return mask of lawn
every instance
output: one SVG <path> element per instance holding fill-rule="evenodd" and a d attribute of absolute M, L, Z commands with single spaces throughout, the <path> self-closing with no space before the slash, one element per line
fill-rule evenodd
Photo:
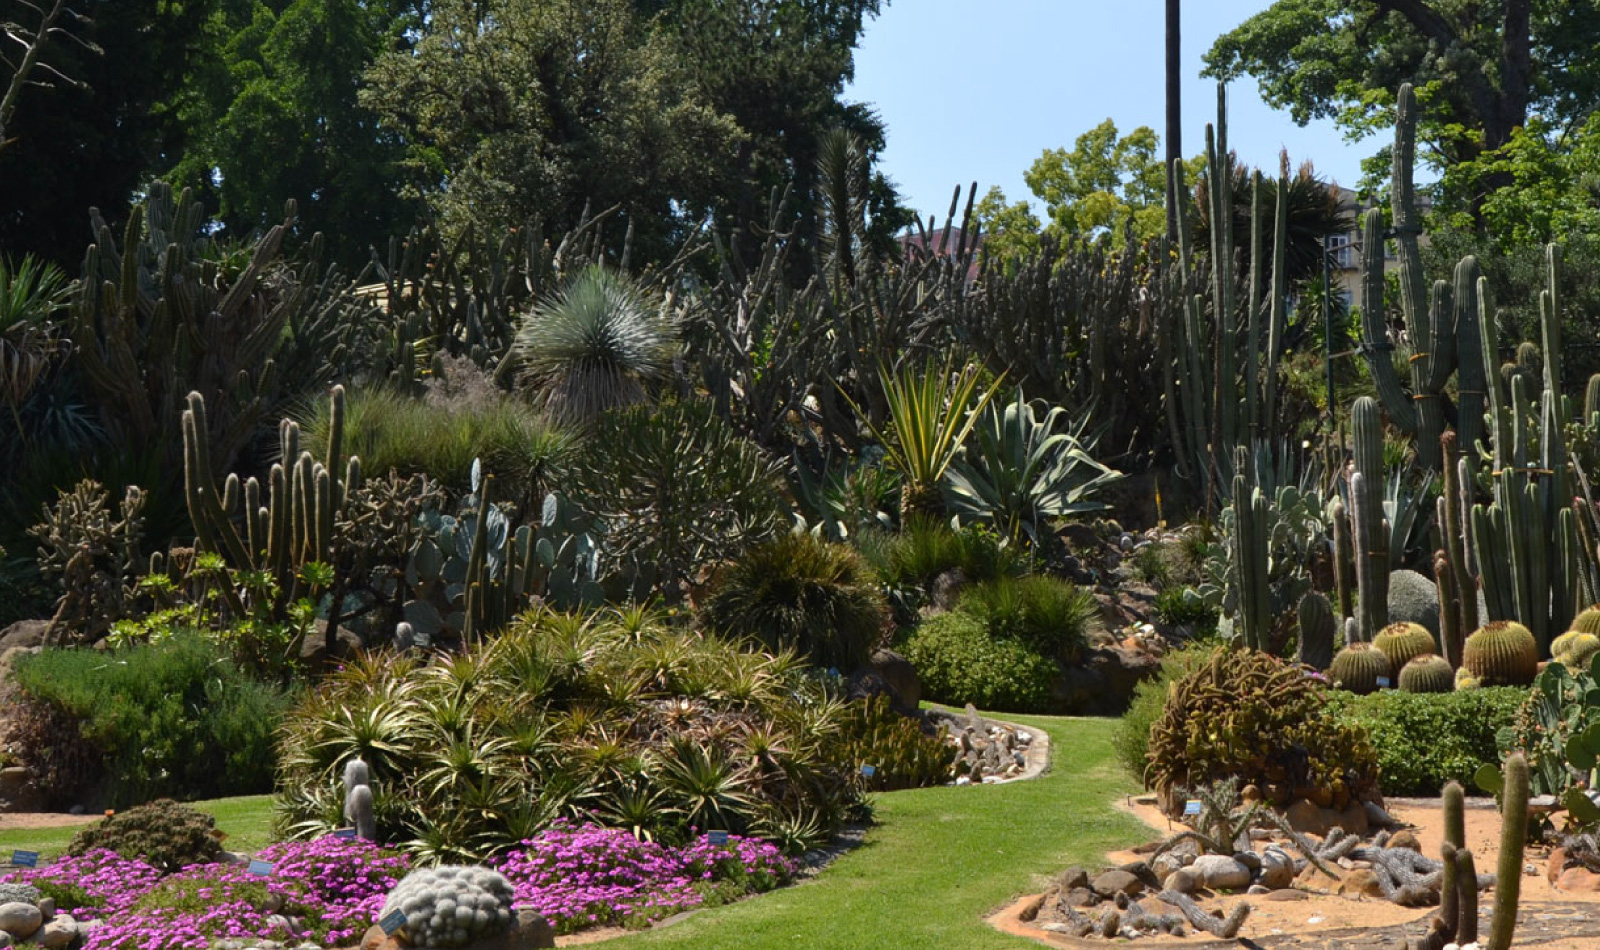
<path fill-rule="evenodd" d="M 271 795 L 256 795 L 188 803 L 193 807 L 212 815 L 216 820 L 216 827 L 229 835 L 222 843 L 228 850 L 253 852 L 271 843 Z M 46 861 L 64 851 L 74 834 L 86 825 L 0 830 L 0 858 L 9 858 L 10 851 L 17 849 L 38 851 Z"/>
<path fill-rule="evenodd" d="M 1116 720 L 1010 716 L 1006 719 L 1046 731 L 1052 740 L 1052 769 L 1039 779 L 997 787 L 937 788 L 880 795 L 874 800 L 878 824 L 868 831 L 864 846 L 845 855 L 814 881 L 729 906 L 706 910 L 677 925 L 622 938 L 612 945 L 622 950 L 661 947 L 728 950 L 935 947 L 945 950 L 1016 948 L 1026 943 L 991 930 L 981 918 L 1070 864 L 1099 861 L 1104 851 L 1137 840 L 1142 826 L 1135 819 L 1107 807 L 1114 798 L 1135 788 L 1118 766 L 1109 740 Z"/>

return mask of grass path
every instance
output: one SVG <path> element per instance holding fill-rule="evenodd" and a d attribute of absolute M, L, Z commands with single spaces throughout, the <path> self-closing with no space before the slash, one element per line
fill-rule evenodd
<path fill-rule="evenodd" d="M 271 843 L 271 795 L 256 795 L 188 803 L 194 808 L 212 815 L 216 820 L 216 827 L 229 834 L 222 845 L 229 850 L 254 852 Z M 79 824 L 62 826 L 0 829 L 0 860 L 9 859 L 11 850 L 18 849 L 38 851 L 45 862 L 64 851 L 74 834 L 85 826 Z"/>
<path fill-rule="evenodd" d="M 951 950 L 1023 947 L 1027 942 L 992 931 L 980 918 L 1074 862 L 1097 862 L 1105 851 L 1136 839 L 1142 827 L 1135 819 L 1109 807 L 1111 800 L 1134 789 L 1117 765 L 1109 740 L 1116 720 L 1007 716 L 1006 720 L 1045 730 L 1052 740 L 1052 770 L 1035 780 L 984 788 L 935 788 L 880 795 L 875 800 L 878 823 L 868 831 L 864 846 L 844 855 L 813 881 L 723 908 L 708 909 L 677 925 L 608 942 L 616 950 L 675 947 L 697 950 L 774 950 L 803 947 L 809 950 L 925 947 Z"/>

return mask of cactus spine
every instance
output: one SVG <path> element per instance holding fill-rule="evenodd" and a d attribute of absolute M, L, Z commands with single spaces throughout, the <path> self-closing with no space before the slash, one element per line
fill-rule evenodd
<path fill-rule="evenodd" d="M 373 794 L 370 785 L 370 770 L 366 763 L 358 757 L 347 762 L 343 775 L 345 792 L 344 818 L 355 828 L 358 837 L 371 841 L 376 841 L 376 825 L 373 806 Z"/>

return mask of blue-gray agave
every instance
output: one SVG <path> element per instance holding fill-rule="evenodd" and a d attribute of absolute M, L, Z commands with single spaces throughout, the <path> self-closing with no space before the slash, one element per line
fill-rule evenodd
<path fill-rule="evenodd" d="M 989 525 L 1007 539 L 1038 544 L 1049 519 L 1104 508 L 1093 496 L 1122 475 L 1097 461 L 1090 455 L 1095 439 L 1085 435 L 1087 415 L 1073 421 L 1063 407 L 1051 407 L 1039 418 L 1040 401 L 1028 402 L 1020 388 L 1009 403 L 990 402 L 982 411 L 960 455 L 948 471 L 946 481 L 947 502 L 961 524 L 975 523 Z"/>

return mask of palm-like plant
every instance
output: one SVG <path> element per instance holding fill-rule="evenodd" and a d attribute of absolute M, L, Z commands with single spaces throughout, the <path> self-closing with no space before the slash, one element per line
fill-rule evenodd
<path fill-rule="evenodd" d="M 1019 388 L 1013 400 L 1004 406 L 992 403 L 980 414 L 971 440 L 950 467 L 947 499 L 960 522 L 990 525 L 1004 538 L 1038 547 L 1048 520 L 1105 507 L 1093 498 L 1097 491 L 1123 476 L 1090 456 L 1096 439 L 1085 435 L 1088 415 L 1072 421 L 1063 407 L 1051 407 L 1041 418 Z"/>
<path fill-rule="evenodd" d="M 29 256 L 13 267 L 6 259 L 0 257 L 0 401 L 15 414 L 55 356 L 64 350 L 65 344 L 56 337 L 50 317 L 66 306 L 70 284 L 63 272 L 53 265 L 41 263 Z"/>
<path fill-rule="evenodd" d="M 678 328 L 662 307 L 624 276 L 595 265 L 580 271 L 556 298 L 534 308 L 523 321 L 513 342 L 510 359 L 519 367 L 523 380 L 536 389 L 540 400 L 556 421 L 584 425 L 606 410 L 645 401 L 650 386 L 669 377 L 678 346 Z"/>
<path fill-rule="evenodd" d="M 872 433 L 886 449 L 888 462 L 902 475 L 901 508 L 902 522 L 914 516 L 938 517 L 942 512 L 940 484 L 982 411 L 996 393 L 999 381 L 979 394 L 978 368 L 968 365 L 957 374 L 948 360 L 943 366 L 929 365 L 920 369 L 906 368 L 892 374 L 887 368 L 880 369 L 880 379 L 891 422 L 892 440 L 871 422 L 869 415 L 850 402 Z"/>

